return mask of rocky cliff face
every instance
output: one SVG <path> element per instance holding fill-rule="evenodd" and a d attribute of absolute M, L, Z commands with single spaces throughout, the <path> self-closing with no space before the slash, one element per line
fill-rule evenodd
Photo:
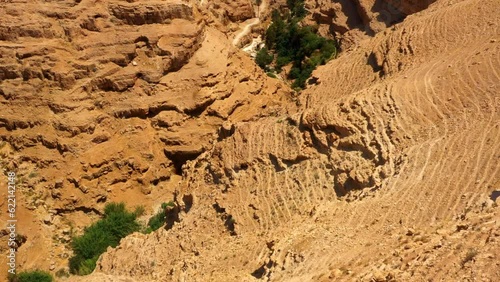
<path fill-rule="evenodd" d="M 218 18 L 224 23 L 235 22 L 240 22 L 254 17 L 254 6 L 256 6 L 255 1 L 247 0 L 234 1 L 228 0 L 217 0 L 215 1 L 207 1 L 209 6 L 209 10 Z"/>
<path fill-rule="evenodd" d="M 354 45 L 362 39 L 375 34 L 394 24 L 398 23 L 411 14 L 424 10 L 436 0 L 415 1 L 411 0 L 363 0 L 349 1 L 343 0 L 337 1 L 315 0 L 307 0 L 305 5 L 311 12 L 307 19 L 310 22 L 318 24 L 321 33 L 325 36 L 335 36 L 340 39 L 343 48 L 346 49 Z"/>
<path fill-rule="evenodd" d="M 76 232 L 98 215 L 107 201 L 126 201 L 130 206 L 144 205 L 149 213 L 155 211 L 158 204 L 172 199 L 170 186 L 183 171 L 182 166 L 211 148 L 224 132 L 221 128 L 230 128 L 232 123 L 252 120 L 264 116 L 285 114 L 287 110 L 283 103 L 291 105 L 291 91 L 282 83 L 268 77 L 244 54 L 237 52 L 223 33 L 206 24 L 208 18 L 201 15 L 195 4 L 182 1 L 114 1 L 48 2 L 43 4 L 28 1 L 24 3 L 4 5 L 1 10 L 0 37 L 0 95 L 0 138 L 2 142 L 2 168 L 16 171 L 20 180 L 18 191 L 21 213 L 26 222 L 20 225 L 20 234 L 27 235 L 26 247 L 20 249 L 21 268 L 36 266 L 53 269 L 66 266 L 68 255 L 67 243 L 70 239 L 70 224 Z M 41 251 L 40 244 L 54 247 L 48 260 L 27 260 L 29 253 Z M 36 236 L 28 235 L 35 228 Z"/>
<path fill-rule="evenodd" d="M 150 237 L 138 235 L 125 239 L 120 248 L 112 250 L 101 258 L 98 273 L 130 275 L 141 281 L 153 281 L 165 276 L 167 280 L 222 281 L 355 281 L 410 281 L 435 277 L 454 280 L 481 278 L 493 282 L 499 273 L 488 266 L 490 262 L 498 263 L 498 222 L 494 220 L 499 207 L 487 197 L 498 184 L 498 165 L 490 160 L 498 158 L 494 141 L 498 134 L 499 78 L 494 70 L 498 67 L 498 21 L 485 21 L 484 17 L 492 19 L 499 4 L 494 1 L 440 1 L 430 9 L 407 17 L 403 22 L 365 42 L 315 72 L 316 82 L 300 95 L 300 108 L 291 114 L 235 125 L 230 135 L 190 163 L 183 180 L 178 187 L 179 193 L 195 199 L 181 214 L 181 222 L 168 231 L 163 230 Z M 155 250 L 154 255 L 128 263 L 120 258 L 143 257 L 144 249 Z M 439 261 L 443 256 L 449 261 L 445 265 Z M 478 251 L 473 260 L 469 254 Z M 460 246 L 462 239 L 469 243 Z"/>
<path fill-rule="evenodd" d="M 432 4 L 414 1 L 399 1 L 398 20 L 385 19 L 383 6 L 398 4 L 390 1 L 309 1 L 310 19 L 319 22 L 322 30 L 341 34 L 347 50 L 340 57 L 315 71 L 307 90 L 294 95 L 285 83 L 267 76 L 219 30 L 229 29 L 224 23 L 246 20 L 248 2 L 235 12 L 233 2 L 203 1 L 84 1 L 11 4 L 1 10 L 0 73 L 0 133 L 3 168 L 19 172 L 20 232 L 28 239 L 19 250 L 21 268 L 43 268 L 55 271 L 67 263 L 69 236 L 96 218 L 107 201 L 126 201 L 129 205 L 144 204 L 150 213 L 162 202 L 176 197 L 180 221 L 167 230 L 161 229 L 151 235 L 133 234 L 101 256 L 96 271 L 88 277 L 71 277 L 70 281 L 412 281 L 420 279 L 463 281 L 470 279 L 497 280 L 499 244 L 498 204 L 487 197 L 498 187 L 500 81 L 498 0 L 439 0 Z"/>

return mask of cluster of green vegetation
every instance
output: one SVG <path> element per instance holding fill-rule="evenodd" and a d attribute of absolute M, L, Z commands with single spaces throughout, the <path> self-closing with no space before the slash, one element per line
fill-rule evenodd
<path fill-rule="evenodd" d="M 259 66 L 268 72 L 272 71 L 271 65 L 274 61 L 274 70 L 279 73 L 285 65 L 292 63 L 292 67 L 287 77 L 294 80 L 292 88 L 304 88 L 307 80 L 318 65 L 324 64 L 336 55 L 337 51 L 337 45 L 336 41 L 324 38 L 317 34 L 317 28 L 310 26 L 303 26 L 300 22 L 307 13 L 303 0 L 287 0 L 288 10 L 280 12 L 275 9 L 272 13 L 272 23 L 268 28 L 265 35 L 265 43 L 267 48 L 263 48 L 257 53 L 256 62 Z"/>
<path fill-rule="evenodd" d="M 157 230 L 161 227 L 165 225 L 166 221 L 166 208 L 170 206 L 171 207 L 175 206 L 173 205 L 175 204 L 171 201 L 167 203 L 162 203 L 160 210 L 154 215 L 150 218 L 147 224 L 149 226 L 145 229 L 144 233 L 150 233 Z"/>
<path fill-rule="evenodd" d="M 474 260 L 478 253 L 477 249 L 472 248 L 467 251 L 467 252 L 461 263 L 462 268 L 466 266 L 465 265 L 466 263 Z"/>
<path fill-rule="evenodd" d="M 52 282 L 53 278 L 51 274 L 40 270 L 35 270 L 31 271 L 24 271 L 14 275 L 9 275 L 8 280 L 10 282 Z"/>
<path fill-rule="evenodd" d="M 85 229 L 83 235 L 73 238 L 71 244 L 74 254 L 69 261 L 69 269 L 72 274 L 83 275 L 89 274 L 95 269 L 97 260 L 101 254 L 105 252 L 108 247 L 116 247 L 119 243 L 121 239 L 134 232 L 142 230 L 145 233 L 149 233 L 158 229 L 165 225 L 166 221 L 166 213 L 167 207 L 173 207 L 174 203 L 171 201 L 167 203 L 162 203 L 161 208 L 157 213 L 150 218 L 145 229 L 141 225 L 136 218 L 144 213 L 144 206 L 137 207 L 133 212 L 127 210 L 124 203 L 110 203 L 105 206 L 104 211 L 104 215 L 102 218 Z M 38 270 L 24 272 L 14 275 L 9 275 L 9 282 L 52 282 L 53 278 L 50 273 Z M 69 275 L 63 268 L 55 274 L 59 277 L 67 277 Z"/>
<path fill-rule="evenodd" d="M 71 244 L 74 255 L 69 261 L 69 265 L 71 273 L 81 275 L 85 275 L 89 274 L 95 269 L 96 263 L 100 255 L 105 252 L 109 246 L 116 247 L 122 238 L 136 231 L 139 231 L 141 227 L 136 219 L 141 213 L 140 208 L 133 212 L 129 212 L 126 208 L 124 203 L 111 203 L 105 206 L 103 218 L 88 227 L 84 229 L 84 234 L 78 237 L 74 238 Z"/>

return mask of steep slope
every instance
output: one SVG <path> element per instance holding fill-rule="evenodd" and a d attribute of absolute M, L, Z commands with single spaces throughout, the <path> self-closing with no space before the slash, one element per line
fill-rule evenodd
<path fill-rule="evenodd" d="M 162 1 L 26 1 L 0 4 L 0 118 L 1 166 L 4 171 L 16 171 L 18 178 L 17 194 L 19 223 L 18 233 L 27 240 L 18 250 L 18 268 L 23 269 L 38 268 L 55 271 L 66 267 L 69 255 L 68 241 L 101 214 L 106 202 L 125 201 L 129 206 L 144 205 L 146 211 L 145 220 L 163 201 L 172 201 L 172 191 L 182 172 L 182 166 L 213 146 L 214 142 L 231 129 L 231 123 L 256 119 L 263 116 L 285 114 L 288 108 L 280 106 L 288 103 L 293 110 L 292 93 L 282 82 L 267 77 L 245 54 L 237 52 L 226 35 L 210 24 L 210 18 L 201 14 L 195 3 L 174 0 Z M 0 251 L 6 252 L 8 234 L 2 226 Z M 6 257 L 2 256 L 0 269 L 4 274 Z M 6 207 L 6 197 L 2 196 L 1 207 Z M 1 178 L 0 183 L 5 188 L 7 178 Z M 7 217 L 3 211 L 2 220 Z"/>
<path fill-rule="evenodd" d="M 423 11 L 409 16 L 402 22 L 368 40 L 315 72 L 316 82 L 300 95 L 301 108 L 294 114 L 263 118 L 253 122 L 235 123 L 234 132 L 189 164 L 178 189 L 179 198 L 191 199 L 181 214 L 182 221 L 170 230 L 161 230 L 152 236 L 134 235 L 123 240 L 121 246 L 102 255 L 96 274 L 129 276 L 138 281 L 170 280 L 175 281 L 251 281 L 259 279 L 274 281 L 370 281 L 431 279 L 453 281 L 476 279 L 495 281 L 499 279 L 498 204 L 487 198 L 499 185 L 500 84 L 499 1 L 441 0 Z M 469 255 L 471 247 L 478 255 Z"/>

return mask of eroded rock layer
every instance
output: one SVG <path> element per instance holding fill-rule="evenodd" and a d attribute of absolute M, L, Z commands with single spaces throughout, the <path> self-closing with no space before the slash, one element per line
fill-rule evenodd
<path fill-rule="evenodd" d="M 181 222 L 168 231 L 162 230 L 155 236 L 135 236 L 125 239 L 121 247 L 104 254 L 97 273 L 129 275 L 143 281 L 167 277 L 172 280 L 217 281 L 253 281 L 258 279 L 273 281 L 387 281 L 412 281 L 423 279 L 465 280 L 480 277 L 493 282 L 500 274 L 490 264 L 498 265 L 499 240 L 498 206 L 487 196 L 499 186 L 498 146 L 500 93 L 499 60 L 497 1 L 464 0 L 460 1 L 439 1 L 426 10 L 409 16 L 402 22 L 314 72 L 315 83 L 300 95 L 301 107 L 295 114 L 260 119 L 256 122 L 235 124 L 234 132 L 192 162 L 179 188 L 180 195 L 190 195 L 195 199 L 189 210 L 181 214 Z M 128 263 L 126 257 L 142 257 L 147 249 L 156 251 L 154 255 Z"/>
<path fill-rule="evenodd" d="M 247 121 L 270 115 L 279 115 L 287 112 L 286 103 L 293 109 L 292 92 L 282 82 L 269 78 L 244 54 L 236 51 L 224 33 L 207 24 L 208 18 L 200 13 L 195 3 L 184 1 L 87 1 L 45 2 L 29 1 L 1 4 L 0 35 L 0 138 L 2 146 L 2 169 L 16 171 L 18 175 L 19 214 L 25 221 L 18 230 L 21 235 L 27 235 L 27 242 L 19 251 L 19 268 L 36 267 L 56 271 L 67 266 L 69 240 L 99 215 L 107 201 L 125 201 L 131 207 L 144 204 L 146 211 L 145 220 L 162 203 L 172 200 L 172 187 L 183 172 L 183 165 L 211 148 L 224 132 L 220 127 L 230 128 L 232 123 Z M 39 259 L 31 259 L 27 254 L 39 252 L 44 245 L 53 247 L 45 249 Z"/>
<path fill-rule="evenodd" d="M 462 281 L 472 280 L 497 281 L 500 276 L 500 231 L 498 219 L 498 199 L 493 196 L 500 188 L 500 95 L 500 2 L 493 0 L 381 1 L 306 1 L 312 12 L 306 21 L 316 21 L 326 34 L 342 35 L 346 47 L 340 57 L 317 69 L 306 90 L 295 96 L 284 82 L 268 77 L 242 52 L 231 46 L 232 38 L 221 32 L 228 21 L 240 22 L 254 16 L 254 4 L 246 2 L 238 12 L 228 1 L 88 1 L 74 2 L 55 2 L 15 4 L 2 9 L 0 73 L 0 134 L 3 169 L 16 169 L 22 179 L 20 216 L 28 223 L 19 231 L 28 238 L 19 251 L 22 258 L 51 244 L 55 254 L 21 262 L 21 268 L 39 267 L 52 270 L 67 262 L 67 242 L 72 231 L 60 228 L 72 222 L 80 229 L 98 216 L 106 202 L 125 200 L 130 206 L 140 202 L 152 210 L 175 195 L 178 221 L 149 235 L 135 233 L 122 240 L 120 245 L 102 255 L 92 276 L 70 277 L 70 281 L 405 281 L 427 280 Z M 21 15 L 30 9 L 35 12 L 29 19 Z M 396 11 L 395 17 L 383 17 L 386 11 Z M 269 1 L 270 8 L 284 1 Z"/>

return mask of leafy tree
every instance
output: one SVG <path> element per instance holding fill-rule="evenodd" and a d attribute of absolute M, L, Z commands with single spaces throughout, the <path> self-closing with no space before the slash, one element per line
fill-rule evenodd
<path fill-rule="evenodd" d="M 272 72 L 266 72 L 266 75 L 272 78 L 277 78 L 277 76 Z"/>
<path fill-rule="evenodd" d="M 276 60 L 276 69 L 280 71 L 281 71 L 281 68 L 286 65 L 292 61 L 290 57 L 282 56 L 278 56 Z"/>
<path fill-rule="evenodd" d="M 10 275 L 8 279 L 9 282 L 52 282 L 53 278 L 51 274 L 44 271 L 38 270 L 35 270 L 31 271 L 24 271 L 19 273 L 15 275 Z"/>
<path fill-rule="evenodd" d="M 326 40 L 326 41 L 321 47 L 321 55 L 323 60 L 326 61 L 337 55 L 337 45 L 335 41 L 331 40 Z"/>
<path fill-rule="evenodd" d="M 274 59 L 273 55 L 268 52 L 267 48 L 263 48 L 259 50 L 256 56 L 256 62 L 261 68 L 266 69 L 269 64 L 272 63 L 273 59 Z"/>

